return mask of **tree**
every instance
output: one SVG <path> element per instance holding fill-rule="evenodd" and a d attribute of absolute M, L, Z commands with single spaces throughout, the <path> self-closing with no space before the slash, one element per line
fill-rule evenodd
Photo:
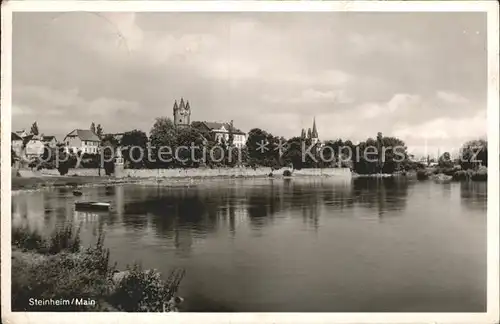
<path fill-rule="evenodd" d="M 275 168 L 280 168 L 280 161 L 279 150 L 276 149 L 280 142 L 280 138 L 276 137 L 269 133 L 259 128 L 255 128 L 249 131 L 246 145 L 248 149 L 249 164 L 254 167 L 259 166 L 265 166 Z"/>
<path fill-rule="evenodd" d="M 136 130 L 125 132 L 121 141 L 122 149 L 124 160 L 131 168 L 140 168 L 144 166 L 148 156 L 147 150 L 147 146 L 148 140 L 147 135 L 142 131 L 136 129 Z"/>
<path fill-rule="evenodd" d="M 382 172 L 384 162 L 383 161 L 384 159 L 382 149 L 383 145 L 382 140 L 383 142 L 383 137 L 381 132 L 378 132 L 377 135 L 377 146 L 378 162 L 377 169 L 378 167 L 378 172 Z"/>
<path fill-rule="evenodd" d="M 232 119 L 229 125 L 228 136 L 227 146 L 230 148 L 233 146 L 234 138 L 234 130 L 233 121 Z"/>
<path fill-rule="evenodd" d="M 472 140 L 465 143 L 462 147 L 460 151 L 460 163 L 461 167 L 465 170 L 470 169 L 475 169 L 482 165 L 488 167 L 488 147 L 486 139 L 480 139 L 478 140 Z"/>
<path fill-rule="evenodd" d="M 12 147 L 11 150 L 11 166 L 13 166 L 15 162 L 18 158 L 16 153 Z"/>
<path fill-rule="evenodd" d="M 283 159 L 285 164 L 291 164 L 293 168 L 298 170 L 302 169 L 303 165 L 302 158 L 302 144 L 306 138 L 299 137 L 293 137 L 287 141 L 287 149 L 283 155 Z M 304 129 L 303 131 L 304 135 L 305 133 Z"/>
<path fill-rule="evenodd" d="M 200 163 L 203 159 L 203 151 L 204 139 L 199 130 L 190 127 L 188 128 L 181 128 L 178 132 L 174 157 L 176 164 L 183 167 L 198 167 Z"/>
<path fill-rule="evenodd" d="M 164 147 L 168 147 L 173 151 L 176 144 L 177 131 L 175 126 L 173 122 L 170 118 L 164 117 L 158 117 L 155 121 L 150 131 L 150 138 L 149 136 L 152 151 L 151 154 L 158 161 L 151 163 L 158 167 L 167 167 L 168 165 L 172 165 L 172 163 L 166 163 L 159 160 L 159 156 L 160 148 Z M 170 157 L 160 157 L 164 160 L 168 159 Z"/>
<path fill-rule="evenodd" d="M 96 130 L 96 134 L 100 139 L 103 135 L 103 129 L 101 125 L 102 124 L 98 124 Z"/>
<path fill-rule="evenodd" d="M 102 138 L 101 143 L 101 149 L 102 151 L 100 155 L 103 157 L 103 161 L 99 160 L 99 171 L 100 173 L 101 164 L 104 169 L 106 175 L 110 175 L 114 173 L 114 169 L 115 163 L 114 158 L 116 157 L 117 149 L 119 144 L 117 140 L 111 135 L 107 135 Z"/>
<path fill-rule="evenodd" d="M 453 168 L 454 165 L 452 159 L 451 161 L 451 156 L 449 152 L 445 152 L 439 157 L 438 162 L 438 164 L 440 168 Z"/>
<path fill-rule="evenodd" d="M 301 134 L 300 138 L 302 139 L 306 139 L 306 133 L 305 129 L 303 129 L 301 130 Z"/>
<path fill-rule="evenodd" d="M 75 167 L 77 162 L 77 158 L 74 154 L 68 153 L 64 147 L 58 147 L 56 151 L 58 155 L 58 162 L 56 166 L 60 174 L 60 175 L 64 175 L 68 173 L 69 169 Z"/>
<path fill-rule="evenodd" d="M 307 132 L 307 139 L 311 139 L 312 137 L 312 132 L 310 127 Z"/>
<path fill-rule="evenodd" d="M 388 174 L 392 174 L 393 172 L 401 169 L 403 164 L 405 164 L 408 159 L 407 148 L 404 142 L 398 138 L 392 137 L 384 137 L 381 139 L 382 143 L 382 150 L 381 154 L 382 162 L 382 167 L 381 172 Z"/>
<path fill-rule="evenodd" d="M 31 129 L 31 134 L 35 135 L 39 135 L 39 129 L 36 121 L 32 124 Z"/>

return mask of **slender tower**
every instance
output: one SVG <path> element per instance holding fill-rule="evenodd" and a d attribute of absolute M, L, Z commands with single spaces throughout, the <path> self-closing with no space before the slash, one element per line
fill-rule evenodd
<path fill-rule="evenodd" d="M 174 102 L 173 110 L 174 122 L 174 123 L 176 127 L 186 127 L 190 125 L 190 116 L 191 114 L 189 101 L 184 102 L 183 98 L 182 97 L 178 106 L 177 101 Z"/>
<path fill-rule="evenodd" d="M 315 121 L 315 116 L 313 119 L 313 125 L 312 132 L 311 136 L 312 140 L 313 143 L 317 143 L 319 140 L 319 138 Z"/>

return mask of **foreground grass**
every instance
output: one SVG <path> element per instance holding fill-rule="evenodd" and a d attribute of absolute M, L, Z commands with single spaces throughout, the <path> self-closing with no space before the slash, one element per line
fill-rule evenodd
<path fill-rule="evenodd" d="M 109 258 L 109 250 L 103 246 L 104 236 L 100 234 L 96 244 L 84 249 L 80 247 L 79 231 L 68 226 L 54 232 L 50 237 L 44 237 L 37 233 L 24 228 L 13 229 L 12 238 L 12 311 L 113 311 L 154 312 L 169 311 L 168 304 L 165 309 L 165 303 L 173 297 L 181 279 L 164 281 L 157 271 L 144 271 L 139 265 L 135 264 L 122 274 L 119 280 L 116 279 L 116 265 L 110 265 Z M 76 299 L 80 301 L 66 305 L 33 305 L 32 299 L 43 300 L 67 300 L 71 301 Z M 168 279 L 176 276 L 171 274 Z"/>

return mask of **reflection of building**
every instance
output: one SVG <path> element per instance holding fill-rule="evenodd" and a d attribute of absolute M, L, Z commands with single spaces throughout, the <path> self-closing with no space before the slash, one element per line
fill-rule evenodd
<path fill-rule="evenodd" d="M 81 222 L 93 222 L 98 220 L 99 218 L 99 214 L 90 212 L 85 212 L 75 211 L 74 214 L 75 220 Z"/>

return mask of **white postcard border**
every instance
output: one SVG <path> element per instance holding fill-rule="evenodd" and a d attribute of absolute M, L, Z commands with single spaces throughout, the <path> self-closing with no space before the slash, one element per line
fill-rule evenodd
<path fill-rule="evenodd" d="M 90 322 L 103 323 L 132 323 L 144 321 L 155 323 L 173 322 L 178 323 L 219 323 L 223 322 L 242 323 L 428 323 L 497 323 L 499 319 L 499 148 L 499 26 L 498 5 L 496 1 L 351 1 L 317 1 L 311 2 L 293 1 L 18 1 L 6 1 L 2 4 L 1 105 L 1 154 L 1 213 L 2 217 L 1 236 L 1 274 L 2 320 L 6 323 L 86 323 Z M 488 269 L 487 313 L 205 313 L 172 313 L 150 314 L 128 313 L 83 313 L 32 313 L 10 312 L 10 298 L 11 218 L 6 216 L 11 214 L 11 181 L 10 158 L 12 57 L 11 49 L 12 38 L 12 11 L 16 12 L 47 11 L 134 11 L 138 12 L 157 11 L 190 12 L 253 11 L 320 12 L 325 11 L 404 12 L 422 11 L 431 12 L 488 12 L 488 143 L 490 152 L 489 157 L 487 232 L 488 236 Z"/>

